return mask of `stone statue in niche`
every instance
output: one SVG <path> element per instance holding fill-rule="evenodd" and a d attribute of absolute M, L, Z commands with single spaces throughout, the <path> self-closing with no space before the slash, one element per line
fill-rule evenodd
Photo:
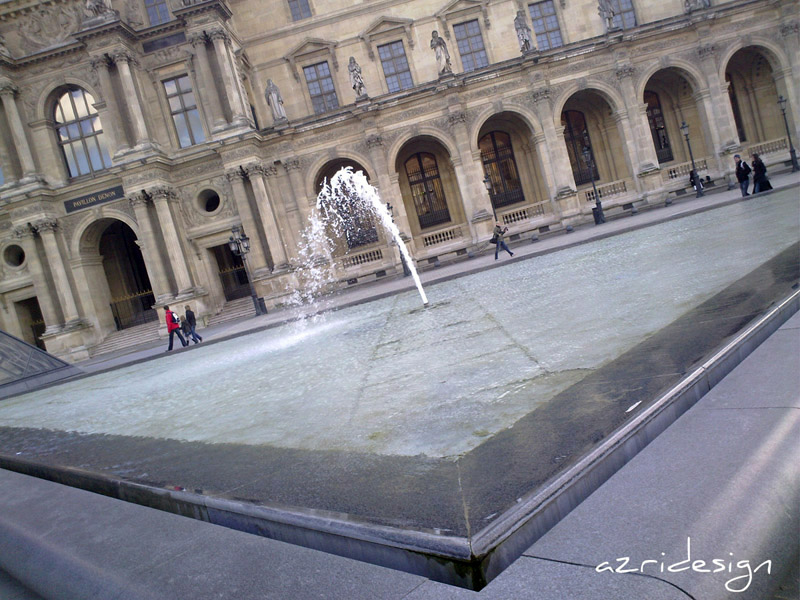
<path fill-rule="evenodd" d="M 524 11 L 519 10 L 514 20 L 514 24 L 518 40 L 520 47 L 520 51 L 524 54 L 531 51 L 533 48 L 531 34 L 531 30 L 526 21 Z"/>
<path fill-rule="evenodd" d="M 361 68 L 356 61 L 354 57 L 350 57 L 348 67 L 350 83 L 358 100 L 367 96 L 364 82 L 362 76 L 362 72 Z"/>
<path fill-rule="evenodd" d="M 273 118 L 275 122 L 287 121 L 287 116 L 283 106 L 283 101 L 280 90 L 274 82 L 270 79 L 268 79 L 265 94 L 266 100 L 272 111 Z"/>
<path fill-rule="evenodd" d="M 435 50 L 435 57 L 437 62 L 439 75 L 450 73 L 452 73 L 452 69 L 450 57 L 445 40 L 438 35 L 438 31 L 432 31 L 432 37 L 430 47 Z"/>
<path fill-rule="evenodd" d="M 611 1 L 612 0 L 598 0 L 598 13 L 605 21 L 607 33 L 615 28 L 613 22 L 616 12 Z"/>

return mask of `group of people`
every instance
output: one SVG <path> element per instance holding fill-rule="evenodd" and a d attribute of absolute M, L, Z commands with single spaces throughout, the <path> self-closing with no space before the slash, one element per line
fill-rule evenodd
<path fill-rule="evenodd" d="M 746 162 L 742 161 L 739 154 L 734 155 L 734 160 L 736 165 L 735 174 L 740 186 L 742 196 L 749 196 L 748 189 L 750 181 L 750 173 L 753 173 L 753 194 L 773 189 L 766 175 L 767 171 L 766 167 L 757 153 L 753 153 L 751 162 L 752 169 Z"/>
<path fill-rule="evenodd" d="M 190 338 L 196 344 L 204 339 L 196 333 L 196 317 L 189 305 L 185 305 L 185 316 L 180 316 L 175 312 L 171 310 L 169 306 L 165 306 L 165 318 L 169 336 L 169 344 L 167 352 L 173 350 L 173 339 L 176 334 L 183 347 L 188 346 Z"/>

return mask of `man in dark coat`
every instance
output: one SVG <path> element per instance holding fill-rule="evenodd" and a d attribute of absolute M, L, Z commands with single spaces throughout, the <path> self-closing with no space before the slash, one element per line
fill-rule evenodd
<path fill-rule="evenodd" d="M 735 170 L 735 174 L 740 186 L 742 197 L 749 195 L 748 191 L 749 181 L 749 174 L 751 173 L 751 169 L 747 163 L 741 160 L 740 155 L 736 154 L 734 158 L 736 166 Z"/>
<path fill-rule="evenodd" d="M 753 173 L 753 193 L 757 193 L 773 189 L 766 175 L 767 171 L 766 167 L 757 153 L 753 153 L 751 162 Z"/>
<path fill-rule="evenodd" d="M 190 328 L 190 332 L 187 335 L 187 344 L 190 335 L 194 343 L 202 342 L 203 338 L 196 333 L 196 318 L 194 312 L 191 310 L 189 305 L 185 305 L 185 318 Z"/>
<path fill-rule="evenodd" d="M 176 334 L 183 347 L 188 346 L 188 342 L 182 337 L 180 321 L 177 314 L 170 310 L 169 306 L 165 306 L 165 318 L 169 335 L 169 345 L 167 351 L 171 351 L 173 348 L 173 336 Z"/>

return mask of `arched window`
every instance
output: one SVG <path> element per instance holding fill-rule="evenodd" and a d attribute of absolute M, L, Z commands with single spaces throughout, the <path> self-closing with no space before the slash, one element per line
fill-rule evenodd
<path fill-rule="evenodd" d="M 408 178 L 415 207 L 421 228 L 426 228 L 450 221 L 450 217 L 445 197 L 436 159 L 433 154 L 425 153 L 416 153 L 405 162 L 405 169 Z"/>
<path fill-rule="evenodd" d="M 485 173 L 489 175 L 492 185 L 490 193 L 492 204 L 496 208 L 525 201 L 512 146 L 510 136 L 502 131 L 495 131 L 484 136 L 478 141 Z"/>
<path fill-rule="evenodd" d="M 649 91 L 645 91 L 644 96 L 644 100 L 647 105 L 647 116 L 659 163 L 662 164 L 673 160 L 673 156 L 665 124 L 659 98 L 656 93 Z"/>
<path fill-rule="evenodd" d="M 568 110 L 562 113 L 562 124 L 564 128 L 565 141 L 576 185 L 590 183 L 593 179 L 598 180 L 599 176 L 584 114 L 578 111 Z M 588 148 L 591 155 L 594 168 L 590 171 L 583 155 L 583 148 Z"/>
<path fill-rule="evenodd" d="M 95 100 L 91 95 L 81 88 L 72 86 L 60 96 L 54 110 L 54 119 L 59 142 L 71 178 L 104 170 L 112 165 L 100 119 L 94 106 Z"/>
<path fill-rule="evenodd" d="M 373 216 L 367 211 L 361 209 L 359 203 L 348 194 L 342 193 L 340 204 L 336 207 L 343 222 L 344 233 L 349 250 L 378 242 L 378 234 Z M 365 169 L 357 163 L 346 160 L 342 160 L 328 164 L 318 180 L 317 189 L 321 189 L 326 181 L 329 186 L 334 176 L 342 167 L 348 166 L 352 167 L 353 173 L 362 171 L 369 182 L 369 177 Z"/>

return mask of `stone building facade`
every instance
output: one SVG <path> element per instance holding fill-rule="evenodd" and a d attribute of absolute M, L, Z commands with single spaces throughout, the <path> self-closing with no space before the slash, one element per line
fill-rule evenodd
<path fill-rule="evenodd" d="M 0 12 L 0 327 L 71 361 L 87 358 L 111 333 L 157 317 L 164 304 L 190 305 L 200 317 L 212 315 L 253 287 L 269 309 L 283 304 L 302 276 L 297 250 L 321 183 L 344 165 L 363 171 L 387 202 L 419 268 L 465 257 L 490 236 L 495 217 L 509 227 L 512 240 L 591 220 L 595 186 L 607 213 L 665 201 L 669 194 L 686 188 L 691 162 L 681 123 L 686 123 L 696 169 L 718 186 L 732 184 L 733 153 L 761 152 L 768 165 L 788 160 L 787 130 L 797 141 L 800 121 L 800 36 L 797 0 L 365 0 L 356 4 L 348 0 L 6 0 Z M 343 286 L 402 274 L 398 249 L 368 225 L 335 256 L 336 275 Z M 232 227 L 240 225 L 251 240 L 246 265 L 227 248 Z M 777 98 L 786 101 L 787 128 Z"/>

